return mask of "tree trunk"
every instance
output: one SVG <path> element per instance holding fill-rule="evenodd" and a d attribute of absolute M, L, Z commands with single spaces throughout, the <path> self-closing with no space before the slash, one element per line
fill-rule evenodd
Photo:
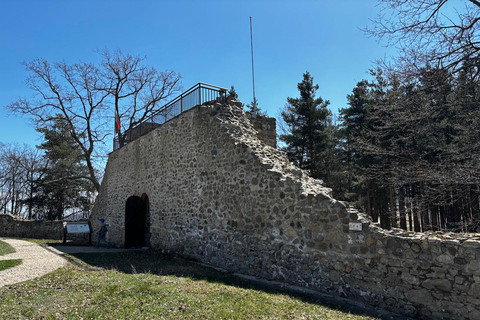
<path fill-rule="evenodd" d="M 409 230 L 412 231 L 414 230 L 413 222 L 413 218 L 412 205 L 411 202 L 408 206 L 408 210 L 407 212 L 409 224 Z"/>
<path fill-rule="evenodd" d="M 480 220 L 480 212 L 479 197 L 478 186 L 471 186 L 470 191 L 470 201 L 472 216 L 472 221 L 473 231 L 477 231 L 479 226 Z"/>
<path fill-rule="evenodd" d="M 371 204 L 370 187 L 370 182 L 371 181 L 367 180 L 367 214 L 373 219 L 372 211 L 371 208 Z M 375 220 L 374 222 L 376 222 Z"/>
<path fill-rule="evenodd" d="M 438 225 L 438 206 L 434 205 L 429 205 L 429 207 L 431 215 L 432 229 L 433 231 L 437 231 L 439 230 Z"/>
<path fill-rule="evenodd" d="M 407 225 L 406 214 L 405 209 L 406 211 L 405 204 L 405 199 L 404 188 L 402 187 L 400 187 L 399 192 L 399 206 L 400 224 L 400 228 L 404 230 L 407 230 Z"/>
<path fill-rule="evenodd" d="M 421 232 L 421 228 L 419 216 L 420 216 L 420 212 L 419 208 L 418 201 L 412 201 L 412 211 L 414 226 L 414 231 L 417 232 Z"/>
<path fill-rule="evenodd" d="M 455 196 L 452 192 L 452 199 L 453 203 L 452 207 L 453 213 L 453 218 L 454 226 L 457 228 L 459 226 L 460 220 L 459 203 L 459 199 L 455 199 Z"/>
<path fill-rule="evenodd" d="M 397 223 L 397 213 L 396 206 L 394 202 L 394 189 L 392 185 L 390 187 L 390 205 L 391 219 L 391 223 L 392 227 L 397 228 L 398 224 Z"/>
<path fill-rule="evenodd" d="M 441 205 L 439 206 L 440 218 L 440 227 L 445 230 L 446 229 L 447 229 L 446 213 L 447 207 L 446 209 L 446 205 Z"/>
<path fill-rule="evenodd" d="M 423 182 L 420 182 L 420 193 L 421 197 L 420 201 L 419 210 L 421 214 L 422 220 L 422 227 L 423 225 L 422 231 L 424 231 L 431 230 L 430 219 L 429 220 L 428 204 L 426 203 L 423 185 Z"/>

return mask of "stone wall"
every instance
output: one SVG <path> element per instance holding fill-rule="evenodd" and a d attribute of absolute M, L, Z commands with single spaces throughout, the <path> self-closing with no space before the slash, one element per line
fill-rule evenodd
<path fill-rule="evenodd" d="M 54 220 L 55 221 L 47 220 L 31 220 L 23 219 L 13 215 L 7 214 L 0 214 L 0 237 L 27 238 L 39 239 L 62 240 L 63 238 L 63 231 L 64 221 Z M 67 234 L 67 241 L 77 244 L 87 244 L 89 240 L 89 234 Z"/>
<path fill-rule="evenodd" d="M 7 237 L 25 238 L 44 239 L 62 239 L 63 233 L 63 221 L 52 221 L 44 220 L 40 221 L 32 220 L 26 220 L 12 215 L 2 214 L 0 217 L 0 236 Z"/>
<path fill-rule="evenodd" d="M 131 129 L 130 129 L 125 132 L 125 140 L 127 143 L 132 141 L 136 139 L 161 125 L 158 124 L 153 122 L 144 122 L 139 125 Z"/>
<path fill-rule="evenodd" d="M 255 116 L 248 112 L 246 112 L 247 117 L 257 132 L 257 137 L 264 143 L 268 146 L 275 148 L 277 147 L 276 124 L 276 119 L 274 118 L 262 116 Z"/>
<path fill-rule="evenodd" d="M 283 153 L 263 143 L 246 115 L 238 105 L 224 105 L 217 104 L 196 107 L 110 154 L 101 188 L 91 219 L 94 229 L 98 228 L 97 218 L 105 217 L 110 225 L 109 240 L 120 247 L 125 244 L 125 215 L 126 201 L 132 196 L 149 197 L 149 234 L 151 247 L 175 252 L 230 271 L 284 282 L 344 297 L 375 307 L 402 313 L 408 316 L 438 319 L 480 319 L 480 239 L 472 235 L 464 238 L 381 230 L 363 215 L 331 197 L 331 190 L 323 186 L 321 181 L 310 178 L 301 170 L 291 165 Z M 349 223 L 360 223 L 360 231 L 352 231 Z"/>

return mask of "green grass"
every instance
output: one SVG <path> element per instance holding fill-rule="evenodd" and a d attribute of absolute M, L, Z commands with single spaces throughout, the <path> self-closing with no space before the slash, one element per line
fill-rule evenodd
<path fill-rule="evenodd" d="M 0 260 L 0 271 L 10 268 L 14 267 L 22 263 L 22 260 L 20 259 L 14 259 L 10 260 Z"/>
<path fill-rule="evenodd" d="M 0 256 L 5 255 L 10 253 L 14 253 L 15 251 L 8 243 L 1 241 L 0 242 Z"/>
<path fill-rule="evenodd" d="M 1 298 L 0 313 L 4 319 L 341 319 L 377 319 L 371 317 L 351 313 L 311 298 L 289 294 L 262 287 L 227 274 L 190 262 L 155 252 L 126 252 L 122 253 L 79 254 L 67 256 L 70 262 L 66 268 L 60 269 L 41 278 L 0 289 Z"/>
<path fill-rule="evenodd" d="M 14 259 L 10 260 L 0 260 L 0 271 L 17 266 L 17 265 L 21 264 L 22 260 L 18 259 Z M 15 252 L 14 248 L 7 243 L 2 241 L 0 241 L 0 256 L 1 256 Z"/>

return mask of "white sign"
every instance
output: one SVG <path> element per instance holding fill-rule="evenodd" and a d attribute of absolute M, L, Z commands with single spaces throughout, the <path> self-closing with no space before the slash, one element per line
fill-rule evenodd
<path fill-rule="evenodd" d="M 90 229 L 88 222 L 67 222 L 66 227 L 67 233 L 89 233 L 91 232 Z"/>
<path fill-rule="evenodd" d="M 349 231 L 362 231 L 362 223 L 352 222 L 350 222 L 349 225 Z"/>

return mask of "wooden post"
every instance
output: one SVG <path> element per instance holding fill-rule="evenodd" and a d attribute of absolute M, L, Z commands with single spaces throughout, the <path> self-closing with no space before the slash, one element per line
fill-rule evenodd
<path fill-rule="evenodd" d="M 66 237 L 67 231 L 65 223 L 63 226 L 63 245 L 66 245 Z"/>

